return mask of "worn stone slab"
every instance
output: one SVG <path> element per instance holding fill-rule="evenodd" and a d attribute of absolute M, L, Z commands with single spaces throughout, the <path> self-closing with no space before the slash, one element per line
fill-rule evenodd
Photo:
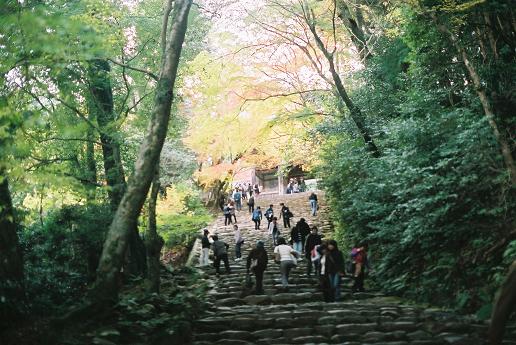
<path fill-rule="evenodd" d="M 220 332 L 220 337 L 223 338 L 228 339 L 247 340 L 252 338 L 252 337 L 251 333 L 247 331 L 237 330 L 228 330 Z"/>
<path fill-rule="evenodd" d="M 301 344 L 318 343 L 327 341 L 326 337 L 318 335 L 312 335 L 310 336 L 304 336 L 296 337 L 292 339 L 292 342 L 296 344 Z"/>
<path fill-rule="evenodd" d="M 336 332 L 343 335 L 348 334 L 364 333 L 367 332 L 376 330 L 377 324 L 373 323 L 368 323 L 366 324 L 344 324 L 336 325 Z"/>
<path fill-rule="evenodd" d="M 270 296 L 266 295 L 250 295 L 242 299 L 246 304 L 255 305 L 271 304 L 271 300 Z"/>
<path fill-rule="evenodd" d="M 283 336 L 283 331 L 279 329 L 262 329 L 264 330 L 260 330 L 252 332 L 253 337 L 260 339 L 272 339 L 279 338 Z"/>

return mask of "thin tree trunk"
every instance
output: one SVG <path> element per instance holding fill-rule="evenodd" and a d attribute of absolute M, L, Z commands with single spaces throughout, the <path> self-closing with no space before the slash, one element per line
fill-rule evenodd
<path fill-rule="evenodd" d="M 164 244 L 164 241 L 162 237 L 158 235 L 156 223 L 156 210 L 157 198 L 160 190 L 159 171 L 159 164 L 156 169 L 149 198 L 148 207 L 148 224 L 145 241 L 147 256 L 147 291 L 150 293 L 159 293 L 160 283 L 160 256 L 161 250 Z"/>
<path fill-rule="evenodd" d="M 88 126 L 86 138 L 87 138 L 86 147 L 85 159 L 86 167 L 86 180 L 92 184 L 92 186 L 97 185 L 97 172 L 95 156 L 95 150 L 94 145 L 95 137 L 95 133 L 94 129 L 90 126 Z M 87 197 L 88 204 L 95 200 L 95 196 L 94 189 L 88 190 Z M 88 116 L 90 121 L 93 122 L 93 117 L 94 115 L 90 112 Z"/>
<path fill-rule="evenodd" d="M 193 0 L 176 0 L 174 4 L 173 20 L 167 39 L 166 53 L 162 65 L 156 92 L 154 107 L 145 137 L 140 147 L 133 174 L 128 182 L 127 189 L 121 200 L 109 229 L 103 248 L 102 254 L 97 272 L 97 279 L 90 293 L 90 298 L 97 302 L 108 301 L 115 302 L 118 298 L 117 278 L 123 263 L 124 256 L 130 236 L 130 231 L 136 222 L 147 195 L 167 132 L 173 97 L 173 90 L 178 68 L 179 59 L 187 27 L 188 14 Z"/>
<path fill-rule="evenodd" d="M 496 61 L 499 57 L 498 52 L 497 43 L 493 33 L 493 28 L 490 16 L 489 14 L 484 12 L 483 15 L 486 24 L 485 28 L 493 56 Z"/>
<path fill-rule="evenodd" d="M 334 62 L 334 54 L 328 51 L 325 45 L 319 36 L 316 30 L 315 18 L 310 13 L 308 7 L 305 13 L 305 17 L 306 21 L 319 49 L 323 53 L 329 64 L 329 69 L 336 87 L 337 95 L 349 110 L 351 118 L 359 130 L 366 144 L 368 149 L 374 157 L 379 157 L 381 154 L 372 137 L 366 125 L 361 111 L 349 97 L 340 77 L 336 70 Z"/>
<path fill-rule="evenodd" d="M 23 280 L 24 276 L 22 252 L 19 245 L 18 236 L 16 231 L 17 227 L 7 178 L 4 169 L 0 168 L 0 324 L 5 326 L 16 319 L 19 315 L 17 311 L 22 309 L 24 297 L 24 289 Z"/>
<path fill-rule="evenodd" d="M 87 134 L 86 153 L 85 157 L 86 163 L 87 176 L 86 177 L 88 181 L 95 185 L 97 184 L 97 173 L 95 157 L 94 146 L 93 139 L 94 141 L 94 133 L 92 128 L 90 127 Z"/>
<path fill-rule="evenodd" d="M 491 318 L 491 322 L 489 330 L 489 340 L 491 345 L 498 345 L 502 343 L 506 325 L 512 312 L 514 312 L 516 308 L 516 261 L 514 261 L 511 266 L 495 303 Z"/>
<path fill-rule="evenodd" d="M 455 48 L 458 52 L 465 66 L 472 81 L 483 108 L 486 117 L 496 139 L 500 147 L 503 159 L 509 174 L 513 188 L 516 185 L 516 165 L 512 156 L 510 145 L 506 138 L 500 131 L 495 119 L 495 113 L 479 75 L 469 58 L 465 49 L 460 44 L 454 34 L 443 24 L 439 23 L 435 15 L 431 15 L 437 24 L 439 30 L 443 33 L 449 36 Z"/>
<path fill-rule="evenodd" d="M 367 44 L 367 35 L 359 24 L 359 19 L 355 20 L 350 10 L 348 5 L 345 0 L 333 0 L 337 2 L 337 9 L 338 11 L 337 16 L 343 21 L 344 25 L 349 31 L 351 40 L 355 46 L 363 63 L 366 64 L 372 58 L 372 54 Z M 361 11 L 358 8 L 357 11 Z"/>

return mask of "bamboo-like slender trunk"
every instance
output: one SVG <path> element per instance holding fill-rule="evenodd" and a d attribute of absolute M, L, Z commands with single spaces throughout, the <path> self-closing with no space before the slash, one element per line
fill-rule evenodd
<path fill-rule="evenodd" d="M 159 166 L 157 166 L 153 180 L 148 203 L 148 225 L 145 238 L 145 242 L 147 257 L 147 291 L 150 293 L 159 293 L 160 283 L 160 255 L 164 242 L 163 238 L 157 234 L 156 215 L 156 211 L 157 199 L 160 189 L 159 170 Z"/>

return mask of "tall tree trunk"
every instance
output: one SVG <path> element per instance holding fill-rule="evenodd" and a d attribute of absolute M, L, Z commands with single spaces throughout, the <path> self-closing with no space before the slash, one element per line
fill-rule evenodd
<path fill-rule="evenodd" d="M 474 85 L 476 93 L 479 98 L 487 120 L 500 147 L 503 159 L 507 170 L 511 180 L 512 186 L 516 187 L 516 165 L 513 158 L 510 145 L 504 134 L 499 130 L 494 111 L 490 100 L 486 92 L 485 88 L 477 71 L 470 60 L 466 51 L 462 46 L 456 37 L 444 24 L 440 23 L 435 15 L 432 16 L 438 27 L 439 31 L 449 36 L 453 45 L 458 52 Z"/>
<path fill-rule="evenodd" d="M 86 180 L 92 184 L 92 186 L 97 185 L 97 172 L 95 156 L 95 150 L 94 146 L 95 136 L 95 132 L 92 127 L 88 127 L 86 137 L 87 140 L 86 145 L 85 161 L 86 169 Z M 88 190 L 87 199 L 88 203 L 91 203 L 95 198 L 94 188 L 93 190 Z M 95 115 L 90 112 L 88 115 L 88 119 L 93 123 L 93 116 Z"/>
<path fill-rule="evenodd" d="M 145 241 L 147 256 L 147 291 L 150 293 L 159 293 L 160 281 L 160 256 L 161 250 L 164 244 L 164 241 L 162 237 L 158 235 L 156 223 L 156 210 L 157 198 L 160 190 L 159 171 L 159 164 L 156 169 L 149 198 L 148 207 L 148 224 Z"/>
<path fill-rule="evenodd" d="M 334 59 L 334 53 L 329 52 L 327 48 L 321 39 L 317 32 L 314 15 L 307 6 L 305 12 L 305 19 L 320 51 L 323 53 L 328 62 L 331 75 L 335 85 L 337 95 L 349 110 L 351 118 L 359 130 L 366 144 L 368 149 L 374 157 L 379 157 L 381 154 L 372 137 L 369 130 L 365 124 L 364 118 L 360 108 L 356 106 L 349 97 L 335 66 Z M 339 111 L 341 108 L 340 103 L 339 105 Z"/>
<path fill-rule="evenodd" d="M 101 130 L 99 134 L 102 145 L 104 168 L 107 184 L 109 188 L 108 193 L 113 211 L 116 210 L 126 189 L 125 175 L 122 163 L 119 140 L 116 134 L 117 130 L 114 109 L 109 63 L 103 59 L 97 59 L 90 61 L 88 73 L 90 86 L 89 86 L 93 101 L 89 102 L 90 106 L 90 113 L 95 114 L 99 126 Z M 129 250 L 128 250 L 126 271 L 130 274 L 137 275 L 143 275 L 146 270 L 145 246 L 138 232 L 137 222 L 134 222 L 129 241 Z"/>
<path fill-rule="evenodd" d="M 156 92 L 154 107 L 145 137 L 140 147 L 133 174 L 128 182 L 127 189 L 121 200 L 109 229 L 103 248 L 102 254 L 97 272 L 97 278 L 89 297 L 98 302 L 105 301 L 116 301 L 118 297 L 117 278 L 123 263 L 124 256 L 130 236 L 130 231 L 136 222 L 150 187 L 154 173 L 167 132 L 173 97 L 173 90 L 177 72 L 181 50 L 187 27 L 188 14 L 193 0 L 176 0 L 174 4 L 172 23 L 168 32 L 167 43 Z"/>
<path fill-rule="evenodd" d="M 22 309 L 24 298 L 24 289 L 23 280 L 24 276 L 22 252 L 20 247 L 16 230 L 17 228 L 7 177 L 3 168 L 0 168 L 0 325 L 6 326 L 16 319 L 19 315 L 17 311 Z"/>
<path fill-rule="evenodd" d="M 120 152 L 120 145 L 116 135 L 116 128 L 113 102 L 112 87 L 110 77 L 110 67 L 108 61 L 101 59 L 90 60 L 88 72 L 89 82 L 89 89 L 93 100 L 89 102 L 90 108 L 90 114 L 94 114 L 101 130 L 99 134 L 102 145 L 105 175 L 107 184 L 109 188 L 108 193 L 112 207 L 115 211 L 120 202 L 126 187 L 125 177 Z"/>
<path fill-rule="evenodd" d="M 516 311 L 516 261 L 514 261 L 511 266 L 508 274 L 503 284 L 498 297 L 494 305 L 489 332 L 489 340 L 491 345 L 497 345 L 502 343 L 506 325 L 512 312 Z"/>
<path fill-rule="evenodd" d="M 347 0 L 333 0 L 336 1 L 337 11 L 337 16 L 342 20 L 344 25 L 349 31 L 351 40 L 355 46 L 363 63 L 366 64 L 372 58 L 372 54 L 368 46 L 367 41 L 367 35 L 359 24 L 360 20 L 362 17 L 360 8 L 357 8 L 356 10 L 359 17 L 355 19 L 346 1 Z"/>

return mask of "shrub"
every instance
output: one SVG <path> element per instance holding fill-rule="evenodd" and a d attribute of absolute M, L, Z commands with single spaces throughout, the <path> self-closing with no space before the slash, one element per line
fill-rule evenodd
<path fill-rule="evenodd" d="M 105 234 L 111 221 L 112 216 L 109 205 L 67 206 L 49 213 L 42 224 L 38 222 L 31 225 L 21 231 L 20 236 L 21 245 L 24 251 L 26 283 L 28 299 L 33 305 L 33 310 L 37 313 L 48 312 L 55 308 L 81 296 L 87 284 L 93 280 L 100 255 Z"/>

